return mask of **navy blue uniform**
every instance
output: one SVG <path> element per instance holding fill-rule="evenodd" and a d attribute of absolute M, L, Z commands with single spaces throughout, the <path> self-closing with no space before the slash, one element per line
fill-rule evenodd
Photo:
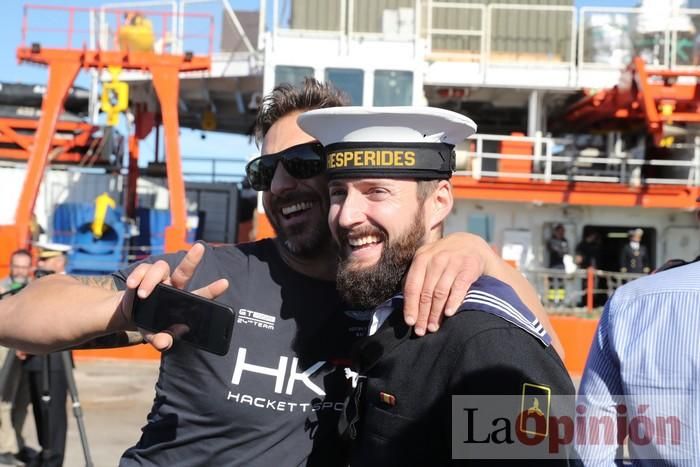
<path fill-rule="evenodd" d="M 355 438 L 351 465 L 364 467 L 383 466 L 494 465 L 493 457 L 485 461 L 452 460 L 452 395 L 512 395 L 503 403 L 520 402 L 524 388 L 549 388 L 551 395 L 574 395 L 574 387 L 565 368 L 550 343 L 549 337 L 531 312 L 524 307 L 510 287 L 490 277 L 482 277 L 473 286 L 458 313 L 444 322 L 439 332 L 418 338 L 404 322 L 401 297 L 395 297 L 389 304 L 394 310 L 375 334 L 364 339 L 356 346 L 353 359 L 358 374 L 356 387 L 349 400 L 347 415 L 341 423 L 341 430 L 350 438 Z M 568 453 L 564 452 L 558 460 L 524 459 L 503 461 L 503 465 L 568 465 Z M 477 458 L 480 445 L 475 443 L 469 457 Z M 565 413 L 549 413 L 554 416 L 570 415 L 568 405 Z M 549 409 L 544 402 L 541 410 Z M 519 405 L 511 411 L 518 413 Z M 353 404 L 359 407 L 355 414 Z"/>

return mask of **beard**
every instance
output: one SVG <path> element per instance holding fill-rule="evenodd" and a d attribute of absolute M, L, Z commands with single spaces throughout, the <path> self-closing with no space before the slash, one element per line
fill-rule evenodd
<path fill-rule="evenodd" d="M 300 223 L 285 227 L 278 216 L 282 215 L 278 206 L 284 203 L 291 203 L 299 201 L 309 201 L 309 197 L 293 194 L 284 198 L 276 197 L 270 200 L 270 206 L 265 206 L 265 211 L 279 241 L 287 251 L 296 256 L 304 258 L 315 258 L 328 250 L 327 246 L 332 243 L 332 237 L 325 217 L 319 216 L 318 222 L 308 222 Z M 313 199 L 314 206 L 310 209 L 317 209 L 317 204 L 323 209 L 322 199 Z"/>
<path fill-rule="evenodd" d="M 336 279 L 336 286 L 343 300 L 349 305 L 358 309 L 369 309 L 377 306 L 389 299 L 399 291 L 402 282 L 415 254 L 425 235 L 422 211 L 420 209 L 411 226 L 401 236 L 391 243 L 387 241 L 388 237 L 385 231 L 373 228 L 363 233 L 378 235 L 385 244 L 380 257 L 376 264 L 363 268 L 354 267 L 350 258 L 340 258 Z M 347 244 L 347 230 L 340 235 L 341 244 Z"/>
<path fill-rule="evenodd" d="M 322 222 L 314 224 L 297 225 L 286 228 L 282 228 L 275 225 L 271 218 L 272 225 L 281 243 L 288 251 L 296 256 L 304 258 L 312 258 L 322 254 L 327 250 L 326 246 L 330 244 L 332 240 L 330 231 L 326 222 Z"/>

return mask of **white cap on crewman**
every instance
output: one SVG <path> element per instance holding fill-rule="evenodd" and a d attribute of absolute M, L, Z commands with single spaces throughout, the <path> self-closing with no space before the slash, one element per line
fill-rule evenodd
<path fill-rule="evenodd" d="M 462 142 L 476 132 L 476 124 L 464 115 L 443 109 L 428 107 L 334 107 L 305 112 L 298 117 L 298 124 L 303 130 L 320 141 L 326 149 L 326 171 L 329 178 L 411 178 L 424 180 L 450 178 L 455 168 L 454 146 Z"/>
<path fill-rule="evenodd" d="M 66 254 L 72 249 L 70 245 L 56 243 L 42 242 L 37 242 L 33 245 L 39 249 L 38 255 L 39 259 L 45 259 Z"/>

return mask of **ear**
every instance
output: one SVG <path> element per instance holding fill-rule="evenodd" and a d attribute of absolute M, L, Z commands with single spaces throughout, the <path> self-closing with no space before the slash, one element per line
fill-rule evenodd
<path fill-rule="evenodd" d="M 436 228 L 440 228 L 445 220 L 452 210 L 454 200 L 453 197 L 451 183 L 447 180 L 440 180 L 437 187 L 429 198 L 429 204 L 426 208 L 426 217 L 429 222 L 429 228 L 432 230 Z"/>

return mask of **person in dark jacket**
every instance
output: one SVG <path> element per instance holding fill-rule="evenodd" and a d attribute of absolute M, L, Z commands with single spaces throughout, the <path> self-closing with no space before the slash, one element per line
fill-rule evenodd
<path fill-rule="evenodd" d="M 66 403 L 68 391 L 68 386 L 65 363 L 62 352 L 56 352 L 41 356 L 37 356 L 17 351 L 17 357 L 24 362 L 23 368 L 27 375 L 38 440 L 42 449 L 38 458 L 31 464 L 43 467 L 59 467 L 63 465 L 66 444 L 67 428 L 67 418 Z M 36 275 L 65 274 L 67 265 L 67 254 L 70 249 L 67 245 L 52 243 L 37 243 L 39 250 Z M 73 360 L 70 351 L 65 351 L 70 355 Z"/>
<path fill-rule="evenodd" d="M 540 323 L 506 284 L 485 275 L 469 291 L 457 315 L 446 321 L 437 333 L 418 340 L 400 316 L 403 305 L 401 286 L 407 266 L 418 249 L 441 238 L 444 220 L 454 207 L 449 179 L 454 168 L 454 145 L 475 132 L 475 124 L 464 116 L 441 109 L 423 108 L 362 109 L 352 108 L 314 110 L 299 116 L 299 125 L 325 146 L 330 199 L 329 223 L 341 257 L 336 282 L 341 295 L 352 310 L 374 309 L 368 334 L 353 351 L 353 368 L 345 372 L 352 386 L 340 428 L 352 442 L 351 466 L 493 465 L 500 459 L 507 465 L 569 465 L 569 449 L 546 450 L 556 430 L 551 420 L 572 415 L 574 388 L 568 374 Z M 538 447 L 529 447 L 517 440 L 532 435 Z M 543 425 L 527 425 L 528 416 L 538 418 Z M 469 415 L 487 417 L 470 421 Z M 513 446 L 502 444 L 505 439 L 513 441 Z M 497 419 L 484 414 L 501 413 Z M 428 279 L 437 283 L 440 277 Z"/>
<path fill-rule="evenodd" d="M 564 258 L 570 252 L 568 242 L 565 236 L 565 227 L 561 224 L 556 224 L 553 229 L 552 234 L 546 245 L 549 259 L 548 267 L 562 273 L 565 271 Z M 547 295 L 548 302 L 555 305 L 562 305 L 566 297 L 565 285 L 563 277 L 559 276 L 549 276 L 549 287 Z"/>
<path fill-rule="evenodd" d="M 621 255 L 620 263 L 621 265 L 620 272 L 639 273 L 649 273 L 650 271 L 649 256 L 646 247 L 641 242 L 643 234 L 643 230 L 639 228 L 629 231 L 629 243 L 624 246 Z"/>
<path fill-rule="evenodd" d="M 600 233 L 596 230 L 588 230 L 585 234 L 583 240 L 576 245 L 574 261 L 578 268 L 584 270 L 590 267 L 595 269 L 598 265 L 601 246 Z M 588 277 L 581 278 L 581 298 L 579 302 L 579 306 L 586 306 L 587 300 Z M 593 289 L 597 289 L 597 279 L 594 275 L 593 284 Z M 599 294 L 594 294 L 594 304 L 599 302 Z"/>

